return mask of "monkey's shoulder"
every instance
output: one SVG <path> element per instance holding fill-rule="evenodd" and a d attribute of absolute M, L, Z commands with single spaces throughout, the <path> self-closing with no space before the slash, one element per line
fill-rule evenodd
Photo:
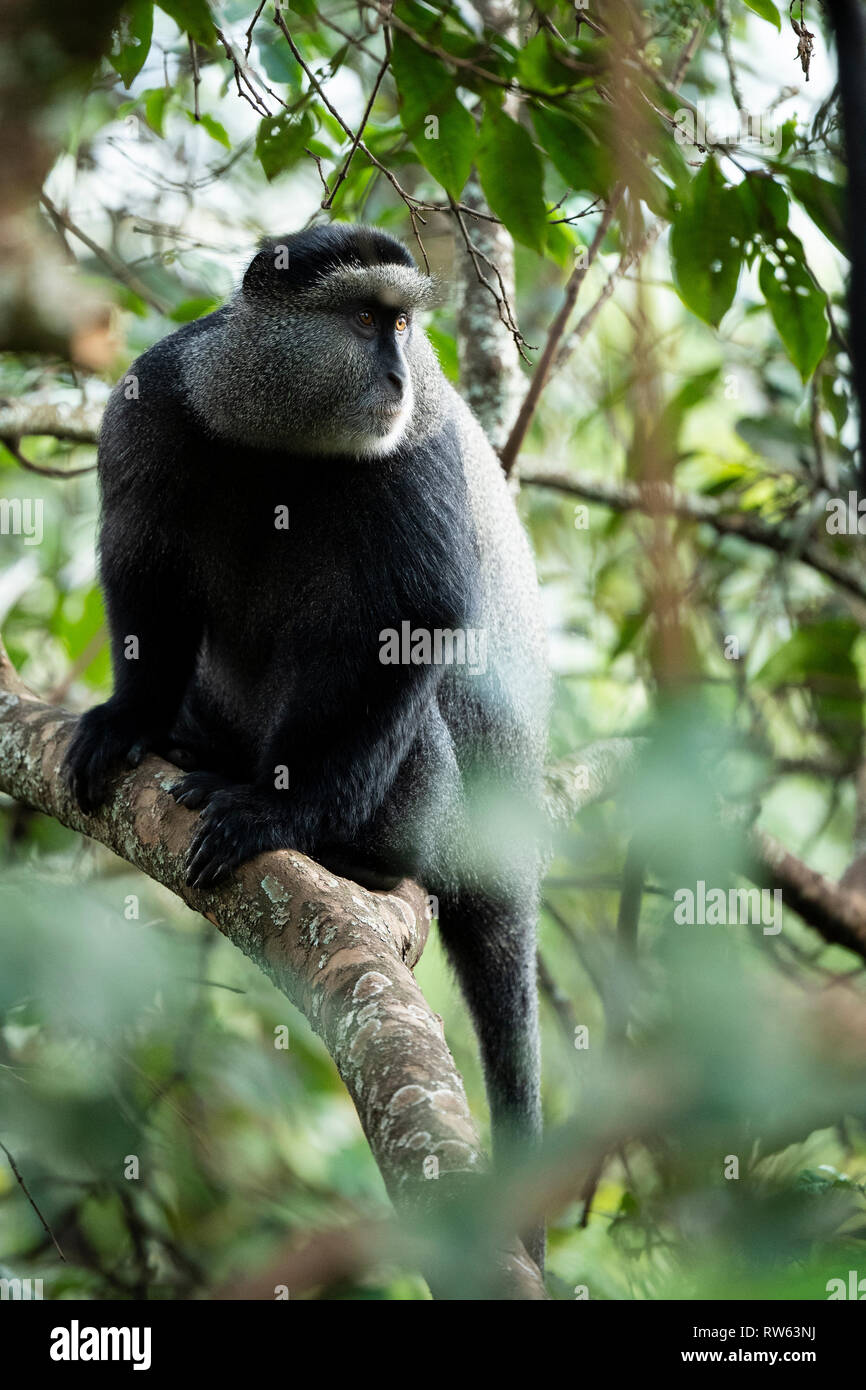
<path fill-rule="evenodd" d="M 105 410 L 99 437 L 99 467 L 103 485 L 113 477 L 138 474 L 142 469 L 169 474 L 180 457 L 199 441 L 202 432 L 188 403 L 185 386 L 183 363 L 206 335 L 221 329 L 227 310 L 222 308 L 203 318 L 187 324 L 155 343 L 133 362 L 113 390 Z"/>

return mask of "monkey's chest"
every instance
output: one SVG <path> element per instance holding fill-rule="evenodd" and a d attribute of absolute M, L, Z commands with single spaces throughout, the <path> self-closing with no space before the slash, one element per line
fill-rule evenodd
<path fill-rule="evenodd" d="M 377 643 L 380 629 L 417 616 L 418 600 L 413 588 L 414 560 L 403 526 L 341 503 L 314 509 L 304 503 L 294 504 L 274 489 L 256 506 L 237 506 L 234 516 L 222 518 L 220 547 L 208 546 L 208 534 L 218 534 L 203 517 L 197 552 L 206 556 L 200 583 L 209 644 L 255 677 L 276 662 L 303 665 L 307 652 L 320 652 L 323 645 L 351 650 Z"/>

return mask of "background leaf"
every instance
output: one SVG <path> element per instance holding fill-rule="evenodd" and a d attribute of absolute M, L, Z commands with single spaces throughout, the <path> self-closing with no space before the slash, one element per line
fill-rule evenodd
<path fill-rule="evenodd" d="M 775 26 L 777 30 L 781 30 L 781 22 L 779 13 L 773 0 L 744 0 L 744 3 L 755 13 L 767 21 Z"/>
<path fill-rule="evenodd" d="M 790 232 L 784 240 L 782 249 L 768 249 L 762 258 L 759 273 L 759 284 L 778 332 L 792 361 L 798 369 L 804 382 L 811 376 L 826 348 L 829 332 L 829 325 L 826 312 L 827 298 L 814 282 L 805 265 L 801 243 Z"/>
<path fill-rule="evenodd" d="M 406 36 L 398 32 L 393 42 L 392 67 L 400 98 L 402 123 L 423 164 L 452 197 L 458 200 L 470 173 L 476 143 L 475 122 L 457 97 L 454 80 L 442 63 L 422 50 Z"/>
<path fill-rule="evenodd" d="M 133 0 L 122 9 L 115 27 L 112 50 L 109 54 L 109 61 L 127 88 L 142 69 L 147 59 L 151 44 L 153 24 L 153 3 L 149 0 Z"/>
<path fill-rule="evenodd" d="M 547 215 L 543 192 L 543 177 L 541 160 L 528 132 L 509 116 L 492 106 L 487 106 L 480 132 L 477 161 L 482 187 L 491 208 L 517 240 L 537 251 L 544 250 L 547 234 Z"/>
<path fill-rule="evenodd" d="M 686 305 L 705 322 L 717 327 L 733 301 L 737 286 L 743 253 L 743 243 L 747 229 L 741 202 L 736 190 L 727 185 L 714 159 L 709 158 L 693 181 L 689 197 L 675 217 L 671 237 L 672 270 L 675 287 Z"/>
<path fill-rule="evenodd" d="M 293 167 L 303 153 L 313 134 L 314 128 L 312 119 L 307 112 L 298 117 L 285 113 L 278 116 L 263 119 L 259 126 L 256 141 L 256 154 L 269 181 Z"/>

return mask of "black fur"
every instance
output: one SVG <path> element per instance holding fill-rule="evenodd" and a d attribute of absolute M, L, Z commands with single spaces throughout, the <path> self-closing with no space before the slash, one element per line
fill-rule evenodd
<path fill-rule="evenodd" d="M 405 350 L 391 333 L 387 361 L 397 353 L 414 385 L 413 423 L 393 450 L 364 458 L 240 444 L 246 397 L 257 398 L 257 428 L 269 416 L 263 396 L 314 390 L 273 366 L 273 377 L 236 381 L 231 440 L 212 431 L 201 398 L 210 376 L 186 369 L 206 349 L 209 362 L 244 361 L 244 339 L 260 323 L 275 344 L 302 331 L 302 322 L 273 315 L 337 265 L 412 265 L 406 250 L 380 232 L 329 227 L 281 240 L 291 248 L 289 273 L 271 270 L 276 239 L 263 247 L 246 274 L 241 301 L 181 329 L 145 353 L 108 403 L 100 440 L 101 572 L 111 630 L 115 689 L 109 702 L 83 715 L 67 759 L 69 783 L 86 812 L 99 806 L 118 767 L 153 749 L 188 770 L 173 791 L 179 802 L 202 812 L 189 856 L 188 882 L 208 888 L 260 851 L 290 846 L 371 887 L 390 887 L 406 874 L 417 874 L 440 899 L 440 929 L 478 1026 L 498 1148 L 538 1135 L 540 1123 L 534 947 L 538 862 L 528 818 L 513 843 L 468 810 L 468 786 L 477 775 L 528 806 L 537 789 L 544 716 L 514 672 L 517 663 L 528 680 L 538 656 L 533 569 L 501 472 L 483 436 L 441 376 L 422 334 Z M 476 680 L 448 665 L 385 665 L 380 660 L 380 633 L 405 623 L 429 631 L 483 627 L 491 633 L 490 670 Z M 335 411 L 351 370 L 329 356 L 325 337 L 321 362 L 304 370 L 332 373 Z M 289 530 L 275 528 L 276 508 L 289 508 Z M 289 790 L 274 785 L 280 767 L 289 768 Z M 138 658 L 126 659 L 127 637 L 138 637 Z M 544 1247 L 536 1233 L 532 1251 L 540 1260 Z"/>
<path fill-rule="evenodd" d="M 365 266 L 391 264 L 413 267 L 414 263 L 407 249 L 393 238 L 377 229 L 335 224 L 278 237 L 264 239 L 257 254 L 248 267 L 243 280 L 244 291 L 270 300 L 276 297 L 289 299 L 299 291 L 307 288 L 327 272 L 340 266 Z M 277 269 L 275 253 L 282 246 L 287 252 L 285 269 Z"/>

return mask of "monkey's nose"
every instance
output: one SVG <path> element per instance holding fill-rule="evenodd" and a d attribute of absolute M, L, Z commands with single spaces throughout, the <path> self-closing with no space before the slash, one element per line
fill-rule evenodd
<path fill-rule="evenodd" d="M 387 380 L 392 387 L 398 399 L 402 398 L 405 388 L 405 380 L 402 374 L 395 370 L 387 372 Z"/>

